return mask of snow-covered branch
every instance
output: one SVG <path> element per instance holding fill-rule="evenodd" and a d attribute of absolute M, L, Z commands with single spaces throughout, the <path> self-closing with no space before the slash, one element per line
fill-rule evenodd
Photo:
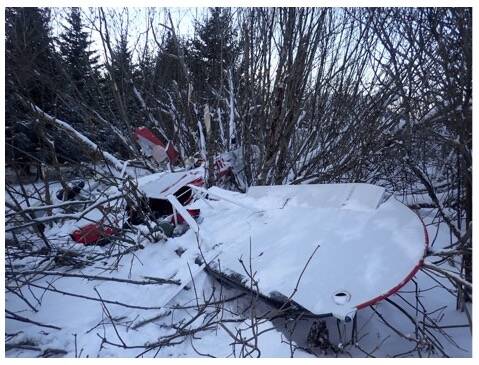
<path fill-rule="evenodd" d="M 44 111 L 40 108 L 34 104 L 20 97 L 31 109 L 35 113 L 40 117 L 44 118 L 50 123 L 62 129 L 68 133 L 73 137 L 80 142 L 94 153 L 98 153 L 117 170 L 121 172 L 123 168 L 123 162 L 118 159 L 110 153 L 99 148 L 99 146 L 84 135 L 76 130 L 68 123 L 52 116 Z"/>

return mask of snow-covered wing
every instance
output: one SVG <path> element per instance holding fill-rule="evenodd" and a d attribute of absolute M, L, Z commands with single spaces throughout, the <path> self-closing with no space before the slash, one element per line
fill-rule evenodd
<path fill-rule="evenodd" d="M 384 193 L 384 188 L 370 184 L 358 183 L 350 183 L 348 184 L 329 184 L 295 185 L 261 186 L 253 186 L 248 189 L 247 195 L 254 198 L 269 201 L 274 201 L 278 204 L 287 200 L 293 199 L 297 205 L 308 206 L 322 208 L 334 208 L 347 207 L 351 209 L 376 209 L 383 197 Z"/>
<path fill-rule="evenodd" d="M 392 197 L 380 205 L 385 189 L 366 184 L 335 184 L 331 185 L 319 185 L 251 188 L 241 201 L 250 206 L 255 206 L 263 212 L 253 212 L 224 201 L 213 203 L 218 209 L 210 210 L 203 208 L 204 221 L 201 226 L 206 229 L 212 241 L 224 243 L 224 248 L 219 258 L 221 269 L 248 277 L 241 262 L 248 268 L 250 259 L 261 294 L 268 295 L 276 292 L 288 297 L 295 291 L 293 300 L 315 314 L 332 314 L 339 318 L 351 317 L 357 309 L 392 293 L 408 280 L 417 269 L 423 257 L 425 248 L 425 232 L 422 223 L 415 213 Z M 241 199 L 241 194 L 222 191 L 223 196 L 229 194 L 236 200 Z M 301 276 L 296 293 L 295 288 Z"/>

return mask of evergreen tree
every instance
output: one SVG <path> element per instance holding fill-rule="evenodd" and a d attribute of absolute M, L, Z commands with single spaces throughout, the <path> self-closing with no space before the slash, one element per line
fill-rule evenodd
<path fill-rule="evenodd" d="M 155 71 L 155 84 L 157 92 L 164 88 L 171 89 L 174 81 L 181 86 L 180 89 L 185 88 L 185 79 L 184 72 L 181 68 L 180 62 L 178 62 L 178 51 L 175 40 L 174 41 L 172 34 L 168 32 L 166 39 L 164 43 L 165 45 L 163 49 L 159 50 L 156 60 Z"/>
<path fill-rule="evenodd" d="M 142 57 L 138 60 L 138 66 L 134 73 L 133 77 L 135 85 L 139 85 L 144 92 L 151 94 L 153 91 L 155 84 L 155 64 L 156 62 L 154 53 L 149 50 L 148 44 L 143 51 Z"/>
<path fill-rule="evenodd" d="M 58 56 L 55 51 L 50 33 L 50 10 L 44 8 L 27 7 L 23 8 L 6 8 L 6 67 L 7 91 L 17 91 L 34 102 L 45 110 L 50 111 L 54 103 L 56 89 L 59 85 L 58 68 Z"/>
<path fill-rule="evenodd" d="M 111 64 L 109 68 L 109 72 L 106 76 L 106 80 L 104 94 L 108 102 L 107 108 L 112 112 L 110 120 L 117 122 L 118 127 L 128 133 L 132 133 L 129 129 L 134 127 L 138 123 L 143 123 L 136 118 L 140 112 L 137 101 L 133 92 L 133 87 L 132 82 L 135 70 L 132 60 L 132 53 L 128 46 L 127 33 L 122 33 L 119 40 L 113 48 L 111 58 Z"/>
<path fill-rule="evenodd" d="M 29 111 L 18 99 L 17 95 L 36 104 L 44 110 L 51 113 L 56 111 L 56 93 L 61 84 L 58 75 L 59 56 L 55 52 L 49 26 L 50 16 L 50 9 L 31 7 L 26 8 L 6 8 L 5 15 L 5 62 L 6 81 L 5 120 L 6 155 L 7 163 L 19 164 L 25 171 L 29 171 L 29 165 L 37 162 L 29 157 L 34 155 L 41 159 L 40 142 L 35 128 L 36 123 L 32 121 Z"/>
<path fill-rule="evenodd" d="M 113 51 L 112 60 L 112 74 L 111 76 L 115 82 L 122 98 L 126 98 L 126 97 L 130 92 L 131 87 L 129 83 L 132 77 L 133 73 L 132 57 L 131 52 L 128 48 L 128 44 L 127 37 L 126 33 L 122 33 L 119 41 L 116 45 Z"/>
<path fill-rule="evenodd" d="M 88 33 L 84 31 L 80 12 L 80 8 L 72 8 L 70 13 L 67 18 L 68 26 L 65 26 L 65 31 L 60 37 L 60 50 L 64 61 L 67 78 L 70 82 L 70 89 L 73 89 L 74 94 L 76 90 L 80 95 L 91 99 L 91 95 L 93 87 L 93 83 L 98 77 L 98 56 L 95 51 L 90 50 L 90 46 L 92 42 L 89 38 Z"/>
<path fill-rule="evenodd" d="M 220 94 L 227 83 L 227 75 L 228 71 L 234 68 L 235 60 L 238 54 L 238 48 L 236 38 L 236 32 L 232 27 L 232 17 L 230 9 L 224 8 L 209 8 L 210 15 L 204 23 L 197 23 L 194 28 L 198 36 L 193 39 L 190 49 L 189 47 L 190 68 L 194 76 L 194 88 L 201 101 L 212 103 L 215 99 L 215 92 Z"/>

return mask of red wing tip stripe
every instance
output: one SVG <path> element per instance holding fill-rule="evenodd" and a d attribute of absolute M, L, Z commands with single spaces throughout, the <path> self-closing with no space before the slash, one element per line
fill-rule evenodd
<path fill-rule="evenodd" d="M 429 239 L 427 230 L 426 226 L 421 218 L 418 213 L 414 213 L 417 215 L 423 226 L 424 231 L 425 243 L 425 247 L 423 256 L 417 264 L 409 274 L 400 283 L 384 294 L 383 294 L 364 303 L 357 305 L 356 308 L 358 310 L 375 304 L 382 300 L 383 300 L 400 290 L 403 286 L 413 278 L 419 270 L 423 264 L 424 258 L 427 252 L 429 245 Z"/>

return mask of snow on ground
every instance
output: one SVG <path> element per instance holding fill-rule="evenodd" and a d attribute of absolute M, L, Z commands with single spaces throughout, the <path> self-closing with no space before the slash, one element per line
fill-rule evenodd
<path fill-rule="evenodd" d="M 440 287 L 437 281 L 450 288 L 448 280 L 430 277 L 421 271 L 395 295 L 389 299 L 407 310 L 405 314 L 386 301 L 356 312 L 356 338 L 351 338 L 353 323 L 346 323 L 331 317 L 325 319 L 333 347 L 325 353 L 317 348 L 308 349 L 307 335 L 314 319 L 306 318 L 293 321 L 281 318 L 251 322 L 252 314 L 275 312 L 266 303 L 236 290 L 219 284 L 207 275 L 195 261 L 200 254 L 196 237 L 191 229 L 181 236 L 154 243 L 134 236 L 129 237 L 136 243 L 134 251 L 118 256 L 119 251 L 108 245 L 100 247 L 82 247 L 72 242 L 61 227 L 47 232 L 58 247 L 79 253 L 83 259 L 97 260 L 94 264 L 79 268 L 53 267 L 46 262 L 39 265 L 51 274 L 47 276 L 37 276 L 30 287 L 21 289 L 25 297 L 35 308 L 35 312 L 22 299 L 10 292 L 6 292 L 6 308 L 16 314 L 42 324 L 61 328 L 55 329 L 6 318 L 6 356 L 11 357 L 28 357 L 48 354 L 47 349 L 59 349 L 65 352 L 56 355 L 70 357 L 133 357 L 137 356 L 180 357 L 212 356 L 221 357 L 247 356 L 288 357 L 293 353 L 295 357 L 324 356 L 358 357 L 371 356 L 428 356 L 428 343 L 421 343 L 422 353 L 410 352 L 416 345 L 412 321 L 422 321 L 423 317 L 415 308 L 416 287 L 420 290 L 421 299 L 430 314 L 442 328 L 443 334 L 431 327 L 423 327 L 436 337 L 444 353 L 450 356 L 471 357 L 471 333 L 467 326 L 455 327 L 468 324 L 465 312 L 456 311 L 456 298 Z M 449 232 L 444 224 L 432 224 L 436 213 L 432 210 L 422 209 L 421 213 L 435 248 L 445 247 L 450 243 Z M 224 248 L 221 242 L 208 242 L 206 238 L 211 237 L 214 227 L 206 224 L 207 216 L 200 227 L 202 254 L 209 259 L 214 257 Z M 21 272 L 38 266 L 41 259 L 23 258 L 6 264 Z M 231 239 L 240 234 L 243 222 L 237 217 L 229 223 Z M 59 273 L 88 275 L 91 280 L 75 277 L 62 277 Z M 267 201 L 262 208 L 274 208 L 277 202 Z M 241 337 L 247 344 L 235 343 L 232 337 Z M 98 277 L 116 278 L 123 281 L 105 281 Z M 160 284 L 158 278 L 175 281 Z M 432 356 L 443 356 L 440 350 Z M 229 203 L 222 203 L 226 212 Z M 10 280 L 8 286 L 17 285 Z"/>
<path fill-rule="evenodd" d="M 25 303 L 17 297 L 7 294 L 7 307 L 19 314 L 37 322 L 60 327 L 60 331 L 7 319 L 6 328 L 7 333 L 12 334 L 19 333 L 9 343 L 25 344 L 29 343 L 40 350 L 31 350 L 17 349 L 7 352 L 8 356 L 35 356 L 48 348 L 67 350 L 66 356 L 75 356 L 75 347 L 82 357 L 139 356 L 146 348 L 122 348 L 122 341 L 129 346 L 142 346 L 173 334 L 177 331 L 172 325 L 188 321 L 197 314 L 196 299 L 197 292 L 199 304 L 203 302 L 203 298 L 209 298 L 215 283 L 202 271 L 174 300 L 159 308 L 166 291 L 177 290 L 177 285 L 141 285 L 113 282 L 89 281 L 79 278 L 57 278 L 49 277 L 35 281 L 31 292 L 24 292 L 29 301 L 35 303 L 35 296 L 41 303 L 38 313 L 31 313 Z M 112 262 L 99 262 L 96 266 L 74 271 L 78 273 L 141 281 L 148 277 L 178 278 L 178 268 L 185 268 L 184 262 L 192 249 L 187 250 L 181 258 L 174 252 L 179 246 L 187 247 L 185 243 L 195 244 L 194 240 L 187 241 L 188 235 L 159 243 L 146 245 L 144 249 L 122 258 L 119 263 L 117 272 L 105 271 L 102 266 L 108 267 Z M 144 356 L 197 356 L 195 349 L 201 353 L 209 353 L 215 356 L 230 356 L 232 351 L 230 344 L 232 340 L 223 328 L 217 326 L 216 308 L 207 308 L 206 312 L 187 326 L 187 330 L 193 331 L 204 326 L 212 317 L 214 324 L 195 335 L 195 339 L 191 336 L 180 337 L 176 346 L 155 347 Z M 277 345 L 281 340 L 279 332 L 273 330 L 261 337 L 261 351 L 264 356 L 288 356 L 290 348 L 278 349 Z M 233 315 L 224 310 L 223 319 L 233 318 L 240 323 L 224 323 L 229 330 L 236 333 L 236 327 L 247 327 L 242 321 L 240 315 Z M 64 293 L 72 293 L 95 299 L 98 301 L 69 296 Z M 273 328 L 272 323 L 262 323 L 259 329 Z M 100 336 L 105 338 L 119 346 L 102 343 Z M 106 301 L 117 301 L 129 305 L 130 307 L 110 303 Z M 142 323 L 159 316 L 159 320 L 143 325 Z M 41 288 L 53 288 L 63 293 L 51 292 Z M 102 303 L 98 300 L 100 296 L 106 302 L 104 310 Z M 176 305 L 190 307 L 187 309 L 175 309 Z M 116 332 L 111 323 L 110 316 L 116 324 Z M 220 300 L 219 294 L 214 294 L 215 300 Z M 221 297 L 230 298 L 225 292 Z M 246 329 L 244 336 L 250 337 Z M 130 308 L 136 306 L 143 308 Z"/>

